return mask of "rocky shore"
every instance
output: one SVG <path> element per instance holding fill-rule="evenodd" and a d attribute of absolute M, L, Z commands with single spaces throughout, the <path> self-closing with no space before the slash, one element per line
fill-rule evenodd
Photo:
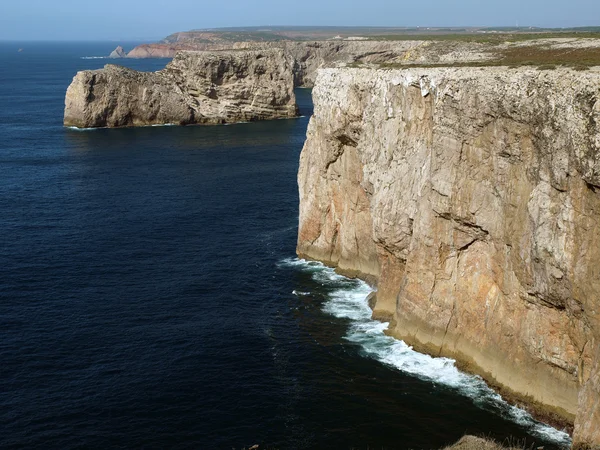
<path fill-rule="evenodd" d="M 110 64 L 101 70 L 78 72 L 67 90 L 65 101 L 64 125 L 83 128 L 96 127 L 116 127 L 161 124 L 219 124 L 293 117 L 297 115 L 292 70 L 281 49 L 267 50 L 208 52 L 180 51 L 164 70 L 152 73 L 139 72 Z"/>
<path fill-rule="evenodd" d="M 322 261 L 347 273 L 375 278 L 378 289 L 374 312 L 377 318 L 391 322 L 391 334 L 430 354 L 448 356 L 528 404 L 534 404 L 545 413 L 574 424 L 575 445 L 600 445 L 600 132 L 600 70 L 580 72 L 568 69 L 545 71 L 529 68 L 488 67 L 484 68 L 332 69 L 320 70 L 313 93 L 315 113 L 310 123 L 299 169 L 300 217 L 297 253 L 301 256 Z"/>

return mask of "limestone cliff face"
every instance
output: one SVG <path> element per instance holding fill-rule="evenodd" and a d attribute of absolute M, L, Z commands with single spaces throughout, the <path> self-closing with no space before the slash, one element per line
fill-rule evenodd
<path fill-rule="evenodd" d="M 600 71 L 575 72 L 568 69 L 545 71 L 492 67 L 388 70 L 362 69 L 328 69 L 320 71 L 313 92 L 315 111 L 309 127 L 299 169 L 300 211 L 298 254 L 320 260 L 346 271 L 376 277 L 379 282 L 374 315 L 391 321 L 391 333 L 434 355 L 450 355 L 490 381 L 560 417 L 575 421 L 574 441 L 600 445 L 600 107 Z"/>
<path fill-rule="evenodd" d="M 410 55 L 410 51 L 420 47 L 425 43 L 418 41 L 380 42 L 376 41 L 358 42 L 324 41 L 298 42 L 292 41 L 280 41 L 282 42 L 262 43 L 241 42 L 233 44 L 237 48 L 254 48 L 259 47 L 282 48 L 294 70 L 296 86 L 310 87 L 314 85 L 317 69 L 335 67 L 342 64 L 363 63 L 393 63 L 399 58 L 403 58 Z"/>
<path fill-rule="evenodd" d="M 108 65 L 101 70 L 79 72 L 74 78 L 66 93 L 64 122 L 66 126 L 87 127 L 111 127 L 174 123 L 179 124 L 213 124 L 260 120 L 295 116 L 297 112 L 293 87 L 293 73 L 281 50 L 202 52 L 180 52 L 165 69 L 152 73 L 139 72 L 118 66 Z"/>

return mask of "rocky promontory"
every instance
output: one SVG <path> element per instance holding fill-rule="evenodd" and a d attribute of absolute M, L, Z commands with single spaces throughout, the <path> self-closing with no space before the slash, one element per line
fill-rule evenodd
<path fill-rule="evenodd" d="M 519 66 L 526 65 L 540 66 L 565 65 L 577 67 L 587 67 L 600 64 L 600 38 L 570 36 L 559 33 L 553 37 L 541 35 L 525 35 L 513 36 L 500 34 L 494 37 L 471 38 L 459 35 L 442 37 L 438 36 L 415 36 L 411 39 L 404 39 L 401 35 L 389 40 L 375 36 L 366 40 L 338 39 L 316 40 L 293 40 L 287 39 L 267 41 L 243 40 L 244 36 L 236 36 L 236 40 L 223 39 L 223 34 L 199 32 L 175 33 L 159 43 L 140 45 L 128 53 L 127 58 L 144 58 L 173 57 L 178 50 L 192 50 L 213 51 L 229 49 L 283 49 L 294 73 L 296 86 L 313 87 L 318 69 L 348 66 L 370 66 L 383 64 L 389 67 L 468 65 L 472 66 L 491 65 Z"/>
<path fill-rule="evenodd" d="M 107 65 L 103 69 L 78 72 L 67 90 L 65 101 L 64 124 L 80 128 L 97 127 L 116 127 L 161 124 L 220 124 L 290 117 L 297 116 L 292 70 L 281 49 L 267 50 L 210 52 L 182 51 L 161 71 L 150 73 L 141 72 L 113 65 Z"/>
<path fill-rule="evenodd" d="M 600 68 L 587 70 L 492 67 L 377 69 L 344 68 L 319 70 L 313 94 L 315 109 L 301 156 L 298 179 L 300 195 L 298 254 L 336 267 L 346 273 L 378 280 L 374 315 L 390 323 L 389 333 L 430 354 L 449 356 L 512 396 L 538 408 L 539 412 L 574 424 L 574 445 L 600 445 Z"/>
<path fill-rule="evenodd" d="M 123 58 L 127 57 L 127 53 L 125 51 L 122 46 L 118 46 L 110 53 L 109 58 L 113 58 L 115 59 L 119 58 Z"/>

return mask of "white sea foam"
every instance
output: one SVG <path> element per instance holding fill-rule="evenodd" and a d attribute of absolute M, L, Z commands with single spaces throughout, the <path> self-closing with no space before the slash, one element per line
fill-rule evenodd
<path fill-rule="evenodd" d="M 334 270 L 319 263 L 290 258 L 282 261 L 282 265 L 293 267 L 312 274 L 313 279 L 323 285 L 331 286 L 332 290 L 323 306 L 324 312 L 336 317 L 352 320 L 345 339 L 359 345 L 364 355 L 416 377 L 449 387 L 472 399 L 473 403 L 485 410 L 495 412 L 521 425 L 532 434 L 560 445 L 570 445 L 571 441 L 568 434 L 535 420 L 531 415 L 524 410 L 507 403 L 479 377 L 463 373 L 456 368 L 454 360 L 447 358 L 435 358 L 415 351 L 403 341 L 395 339 L 384 333 L 390 324 L 377 321 L 371 319 L 372 311 L 369 307 L 367 297 L 373 290 L 369 285 L 359 280 L 349 279 L 337 274 Z"/>
<path fill-rule="evenodd" d="M 111 128 L 106 126 L 100 127 L 85 127 L 67 126 L 66 128 L 76 131 L 92 131 L 104 129 L 109 129 Z M 163 124 L 151 124 L 145 125 L 135 126 L 135 128 L 158 127 L 167 127 L 178 126 L 177 124 L 171 123 L 167 123 Z"/>
<path fill-rule="evenodd" d="M 79 58 L 83 59 L 107 59 L 110 57 L 102 56 L 84 56 Z"/>
<path fill-rule="evenodd" d="M 311 294 L 308 292 L 299 291 L 293 290 L 292 293 L 293 294 L 297 296 L 306 296 Z"/>
<path fill-rule="evenodd" d="M 94 131 L 100 129 L 98 128 L 82 128 L 73 126 L 69 126 L 65 128 L 67 128 L 71 130 L 78 131 Z"/>

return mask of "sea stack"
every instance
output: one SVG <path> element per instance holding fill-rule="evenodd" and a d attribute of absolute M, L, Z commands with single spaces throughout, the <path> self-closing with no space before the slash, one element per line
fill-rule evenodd
<path fill-rule="evenodd" d="M 297 115 L 292 70 L 281 49 L 270 50 L 209 52 L 187 51 L 179 52 L 166 68 L 157 72 L 145 73 L 114 65 L 106 65 L 103 69 L 78 72 L 67 90 L 65 101 L 64 124 L 80 128 L 137 126 L 159 124 L 219 124 L 293 117 Z"/>
<path fill-rule="evenodd" d="M 480 68 L 363 69 L 345 68 L 320 70 L 313 93 L 315 113 L 310 122 L 299 168 L 300 214 L 297 253 L 302 257 L 319 260 L 350 274 L 366 276 L 378 280 L 374 315 L 390 323 L 389 332 L 428 354 L 450 356 L 515 399 L 520 398 L 543 415 L 574 424 L 574 445 L 600 447 L 600 89 L 600 70 L 577 71 L 564 68 L 548 71 L 525 68 L 486 67 Z"/>
<path fill-rule="evenodd" d="M 110 53 L 109 58 L 123 58 L 127 57 L 127 55 L 123 48 L 124 47 L 119 46 L 117 48 Z"/>

